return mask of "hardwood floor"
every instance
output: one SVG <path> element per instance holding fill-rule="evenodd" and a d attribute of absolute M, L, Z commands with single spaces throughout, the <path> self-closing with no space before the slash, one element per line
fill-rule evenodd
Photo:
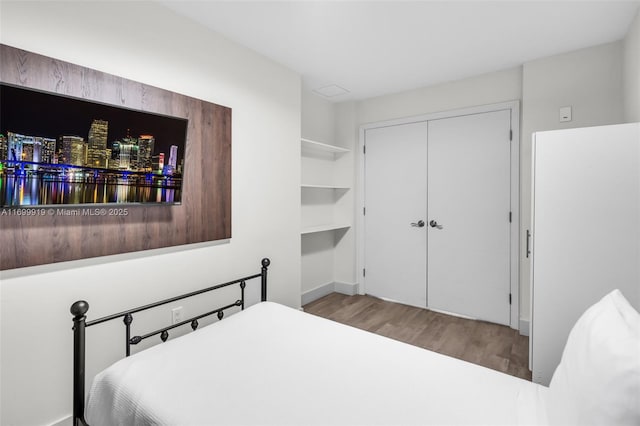
<path fill-rule="evenodd" d="M 369 296 L 349 296 L 337 293 L 332 293 L 303 307 L 306 312 L 437 352 L 461 359 L 531 381 L 531 373 L 528 369 L 528 337 L 519 335 L 518 331 L 511 328 L 482 321 L 469 320 L 428 310 L 386 301 Z"/>

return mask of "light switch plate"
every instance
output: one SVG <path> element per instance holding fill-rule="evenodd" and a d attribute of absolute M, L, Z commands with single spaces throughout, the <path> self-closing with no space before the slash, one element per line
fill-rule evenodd
<path fill-rule="evenodd" d="M 561 107 L 559 111 L 559 121 L 562 122 L 567 122 L 572 120 L 572 110 L 571 106 L 564 106 L 566 107 Z"/>

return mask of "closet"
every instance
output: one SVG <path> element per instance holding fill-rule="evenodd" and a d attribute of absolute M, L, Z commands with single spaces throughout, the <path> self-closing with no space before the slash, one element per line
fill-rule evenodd
<path fill-rule="evenodd" d="M 363 129 L 363 231 L 363 272 L 364 292 L 375 296 L 407 304 L 517 327 L 517 270 L 518 143 L 517 138 L 518 103 L 512 102 L 367 125 Z"/>

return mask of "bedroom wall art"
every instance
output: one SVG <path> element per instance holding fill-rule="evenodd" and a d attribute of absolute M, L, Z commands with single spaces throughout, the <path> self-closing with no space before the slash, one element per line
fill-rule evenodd
<path fill-rule="evenodd" d="M 0 80 L 3 99 L 0 126 L 0 270 L 179 245 L 231 238 L 231 109 L 208 102 L 0 44 Z"/>
<path fill-rule="evenodd" d="M 183 173 L 187 120 L 102 104 L 0 83 L 0 177 L 0 207 L 77 204 L 122 203 L 180 203 Z"/>

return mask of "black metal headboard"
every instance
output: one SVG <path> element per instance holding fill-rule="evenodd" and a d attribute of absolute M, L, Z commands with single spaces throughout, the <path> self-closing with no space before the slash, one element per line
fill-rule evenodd
<path fill-rule="evenodd" d="M 130 347 L 139 343 L 143 340 L 156 335 L 160 335 L 162 342 L 166 341 L 169 335 L 169 330 L 191 323 L 192 330 L 196 330 L 199 319 L 215 314 L 221 320 L 224 315 L 224 311 L 233 307 L 240 307 L 243 311 L 244 307 L 246 281 L 261 277 L 261 301 L 267 301 L 267 270 L 271 261 L 267 257 L 261 260 L 261 273 L 240 278 L 221 284 L 138 307 L 90 321 L 86 321 L 86 314 L 90 305 L 85 301 L 77 301 L 71 305 L 70 311 L 73 316 L 73 330 L 74 334 L 73 357 L 73 426 L 88 426 L 84 417 L 85 391 L 85 328 L 122 317 L 125 328 L 125 355 L 130 356 Z M 140 336 L 139 335 L 131 337 L 131 324 L 133 320 L 133 314 L 139 312 L 229 286 L 239 284 L 241 292 L 240 298 L 233 303 L 190 318 L 185 320 Z"/>

